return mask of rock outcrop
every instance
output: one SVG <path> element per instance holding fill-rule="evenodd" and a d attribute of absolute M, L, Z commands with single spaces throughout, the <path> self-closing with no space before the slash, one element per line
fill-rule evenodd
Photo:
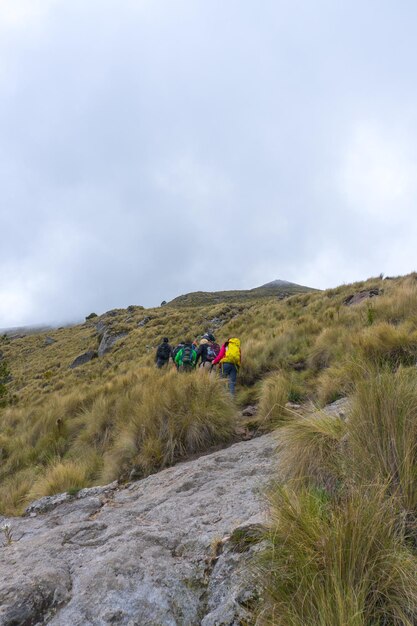
<path fill-rule="evenodd" d="M 251 539 L 259 532 L 266 510 L 261 492 L 276 470 L 274 434 L 269 434 L 167 469 L 123 488 L 115 484 L 83 490 L 76 495 L 61 494 L 32 503 L 24 518 L 0 519 L 0 526 L 8 526 L 7 532 L 0 533 L 2 576 L 0 580 L 0 625 L 7 626 L 22 624 L 49 624 L 53 626 L 99 626 L 107 624 L 149 626 L 237 625 L 246 622 L 256 591 L 248 573 L 247 559 L 259 545 Z"/>
<path fill-rule="evenodd" d="M 367 299 L 373 298 L 382 294 L 382 290 L 376 288 L 368 290 L 364 290 L 348 296 L 343 302 L 344 305 L 349 306 L 355 305 L 360 303 Z"/>
<path fill-rule="evenodd" d="M 114 344 L 122 339 L 128 335 L 128 333 L 124 332 L 113 335 L 106 331 L 102 336 L 98 350 L 98 356 L 101 357 L 105 355 L 106 353 L 110 351 Z"/>
<path fill-rule="evenodd" d="M 91 361 L 92 359 L 97 358 L 98 354 L 96 351 L 88 351 L 76 357 L 69 367 L 70 369 L 74 369 Z"/>

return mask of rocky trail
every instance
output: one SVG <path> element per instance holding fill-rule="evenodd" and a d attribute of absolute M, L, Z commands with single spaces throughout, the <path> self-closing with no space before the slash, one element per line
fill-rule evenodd
<path fill-rule="evenodd" d="M 122 488 L 115 484 L 82 490 L 75 496 L 62 494 L 41 499 L 29 507 L 24 518 L 0 519 L 3 532 L 1 537 L 0 624 L 6 626 L 49 624 L 56 626 L 118 625 L 135 626 L 188 626 L 200 624 L 204 626 L 242 624 L 249 615 L 247 610 L 253 600 L 254 588 L 247 573 L 246 562 L 254 548 L 242 550 L 242 541 L 260 526 L 266 510 L 261 491 L 276 471 L 275 434 L 268 434 L 167 469 Z"/>
<path fill-rule="evenodd" d="M 102 626 L 111 624 L 125 626 L 239 626 L 250 623 L 252 607 L 256 598 L 256 588 L 248 562 L 260 544 L 255 542 L 267 514 L 264 490 L 271 479 L 278 477 L 277 432 L 249 439 L 161 471 L 144 479 L 121 486 L 116 483 L 85 489 L 72 496 L 66 493 L 43 498 L 29 505 L 24 518 L 0 518 L 0 550 L 1 566 L 0 589 L 0 626 L 6 626 Z M 342 399 L 325 408 L 326 413 L 343 419 L 348 406 L 346 399 Z"/>

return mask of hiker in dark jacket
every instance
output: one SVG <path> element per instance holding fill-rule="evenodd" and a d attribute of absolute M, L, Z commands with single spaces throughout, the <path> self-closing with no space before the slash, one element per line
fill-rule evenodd
<path fill-rule="evenodd" d="M 158 346 L 155 359 L 157 367 L 160 369 L 161 368 L 168 364 L 169 360 L 172 355 L 172 348 L 169 343 L 168 337 L 164 337 L 162 343 Z"/>
<path fill-rule="evenodd" d="M 207 368 L 211 367 L 211 364 L 218 354 L 221 348 L 215 343 L 215 339 L 213 335 L 207 332 L 202 338 L 199 346 L 197 352 L 197 363 L 201 359 L 200 367 Z"/>

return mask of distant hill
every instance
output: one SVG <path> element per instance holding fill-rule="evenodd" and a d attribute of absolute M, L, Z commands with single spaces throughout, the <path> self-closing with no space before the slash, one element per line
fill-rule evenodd
<path fill-rule="evenodd" d="M 216 304 L 227 301 L 238 301 L 257 300 L 261 298 L 267 298 L 276 297 L 280 300 L 295 294 L 319 291 L 319 290 L 280 279 L 277 279 L 261 286 L 248 290 L 237 290 L 210 292 L 206 292 L 200 291 L 182 295 L 175 298 L 167 304 L 173 306 L 179 307 L 184 306 L 198 306 L 203 305 Z"/>
<path fill-rule="evenodd" d="M 0 336 L 6 336 L 12 339 L 18 338 L 22 338 L 29 335 L 37 334 L 46 332 L 53 329 L 55 327 L 48 325 L 38 325 L 36 326 L 26 326 L 7 328 L 0 328 Z"/>

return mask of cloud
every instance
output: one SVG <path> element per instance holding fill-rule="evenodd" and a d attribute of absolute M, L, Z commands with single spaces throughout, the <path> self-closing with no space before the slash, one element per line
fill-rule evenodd
<path fill-rule="evenodd" d="M 154 305 L 188 291 L 247 288 L 280 278 L 322 288 L 374 274 L 408 272 L 415 256 L 417 132 L 417 96 L 412 80 L 417 47 L 413 29 L 417 8 L 404 0 L 399 7 L 384 1 L 377 12 L 357 0 L 345 5 L 319 0 L 313 5 L 267 1 L 258 7 L 248 1 L 174 0 L 171 4 L 157 0 L 75 0 L 67 3 L 49 0 L 0 1 L 0 295 L 0 326 L 80 318 L 91 312 L 132 304 Z"/>
<path fill-rule="evenodd" d="M 413 156 L 408 141 L 403 134 L 376 124 L 362 122 L 356 124 L 350 135 L 340 176 L 340 188 L 349 208 L 371 218 L 388 223 L 395 223 L 413 215 L 417 199 L 417 161 Z"/>
<path fill-rule="evenodd" d="M 52 7 L 57 4 L 58 0 L 0 0 L 0 29 L 6 29 L 27 27 L 35 22 L 39 22 Z"/>

